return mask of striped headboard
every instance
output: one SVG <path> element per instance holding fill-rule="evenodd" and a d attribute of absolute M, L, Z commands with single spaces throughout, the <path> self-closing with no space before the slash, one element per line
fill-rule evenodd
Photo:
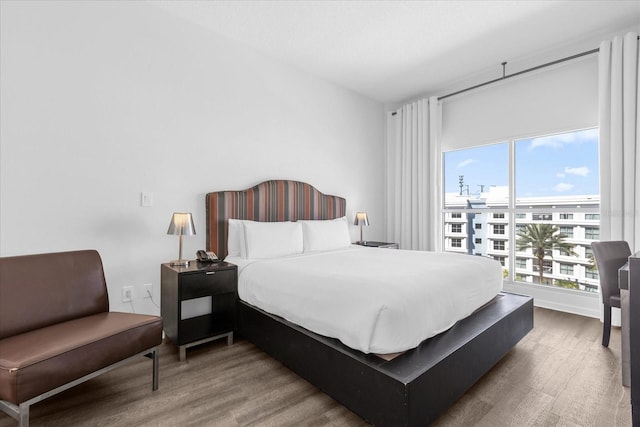
<path fill-rule="evenodd" d="M 342 197 L 326 195 L 307 183 L 289 180 L 268 180 L 248 189 L 239 191 L 224 191 L 208 193 L 206 197 L 207 237 L 207 250 L 213 251 L 223 260 L 227 254 L 227 241 L 228 227 L 227 220 L 231 218 L 270 222 L 281 221 L 294 221 L 300 219 L 332 219 L 344 216 L 346 212 L 346 200 Z"/>

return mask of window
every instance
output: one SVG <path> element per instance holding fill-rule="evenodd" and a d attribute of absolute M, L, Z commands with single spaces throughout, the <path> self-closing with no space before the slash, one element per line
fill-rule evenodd
<path fill-rule="evenodd" d="M 593 253 L 593 251 L 591 247 L 590 246 L 586 246 L 585 249 L 585 258 L 592 258 L 595 260 Z"/>
<path fill-rule="evenodd" d="M 559 228 L 559 232 L 567 237 L 573 237 L 573 227 L 560 226 Z"/>
<path fill-rule="evenodd" d="M 462 213 L 451 213 L 451 218 L 462 218 Z"/>
<path fill-rule="evenodd" d="M 600 237 L 599 232 L 599 228 L 589 227 L 585 227 L 585 239 L 594 240 L 599 240 Z"/>
<path fill-rule="evenodd" d="M 547 273 L 551 273 L 553 265 L 551 260 L 544 260 L 542 266 L 543 272 Z M 533 270 L 534 272 L 538 272 L 540 271 L 540 267 L 538 263 L 539 262 L 534 262 L 533 266 Z"/>
<path fill-rule="evenodd" d="M 564 249 L 563 250 L 562 248 L 558 250 L 559 255 L 564 256 L 572 256 L 569 252 Z"/>
<path fill-rule="evenodd" d="M 451 224 L 451 232 L 454 233 L 461 233 L 462 231 L 462 224 L 460 223 L 455 223 Z"/>
<path fill-rule="evenodd" d="M 538 213 L 534 213 L 533 215 L 532 213 L 532 220 L 535 221 L 551 221 L 552 219 L 552 214 L 546 214 L 548 213 L 542 214 Z"/>
<path fill-rule="evenodd" d="M 561 263 L 560 266 L 560 274 L 571 275 L 575 274 L 574 273 L 574 269 L 573 265 Z"/>
<path fill-rule="evenodd" d="M 585 273 L 585 277 L 591 279 L 599 279 L 599 275 L 597 270 L 595 269 L 586 269 Z"/>
<path fill-rule="evenodd" d="M 494 259 L 498 261 L 499 261 L 502 266 L 505 266 L 505 262 L 506 258 L 503 256 L 493 256 L 493 260 Z"/>
<path fill-rule="evenodd" d="M 481 196 L 482 190 L 489 189 L 490 197 L 495 199 L 498 194 L 507 196 L 509 179 L 508 163 L 509 155 L 509 147 L 507 143 L 500 143 L 475 147 L 462 150 L 449 151 L 444 153 L 444 208 L 453 210 L 458 209 L 476 209 L 482 211 L 490 207 Z"/>
<path fill-rule="evenodd" d="M 443 206 L 444 230 L 451 230 L 447 220 L 453 212 L 461 214 L 462 238 L 473 239 L 469 253 L 478 254 L 480 248 L 489 256 L 505 258 L 505 283 L 522 282 L 533 285 L 556 286 L 590 292 L 597 280 L 585 273 L 588 260 L 580 246 L 588 247 L 593 240 L 599 240 L 599 191 L 598 128 L 521 139 L 457 150 L 443 153 Z M 540 251 L 535 250 L 536 241 L 532 238 L 537 231 L 552 235 L 563 234 L 561 241 L 566 249 L 554 243 Z M 457 251 L 443 232 L 447 241 L 444 247 Z M 547 243 L 554 239 L 542 239 Z M 542 259 L 535 256 L 544 253 Z M 574 218 L 581 220 L 574 223 Z"/>
<path fill-rule="evenodd" d="M 461 248 L 462 246 L 462 239 L 460 238 L 452 238 L 451 241 L 451 247 L 457 248 Z"/>

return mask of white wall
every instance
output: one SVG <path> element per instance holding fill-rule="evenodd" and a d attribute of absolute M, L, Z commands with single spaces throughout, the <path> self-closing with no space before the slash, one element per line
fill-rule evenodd
<path fill-rule="evenodd" d="M 178 238 L 165 234 L 173 211 L 192 211 L 198 236 L 185 238 L 185 254 L 193 258 L 196 249 L 205 247 L 205 192 L 246 188 L 266 179 L 279 178 L 307 181 L 323 192 L 345 196 L 350 220 L 356 210 L 367 210 L 372 224 L 366 231 L 369 240 L 384 236 L 383 171 L 384 114 L 383 105 L 301 72 L 141 2 L 1 2 L 0 110 L 0 256 L 95 248 L 102 254 L 112 309 L 131 311 L 131 305 L 121 303 L 121 286 L 134 286 L 134 310 L 156 314 L 159 310 L 141 296 L 143 283 L 153 283 L 158 302 L 160 263 L 177 258 Z M 153 192 L 153 207 L 140 207 L 140 192 Z M 359 231 L 353 226 L 354 240 Z"/>

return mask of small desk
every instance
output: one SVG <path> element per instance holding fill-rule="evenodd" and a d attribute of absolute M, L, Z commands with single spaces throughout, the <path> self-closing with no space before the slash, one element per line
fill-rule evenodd
<path fill-rule="evenodd" d="M 622 380 L 622 385 L 629 388 L 631 384 L 630 365 L 630 349 L 629 345 L 630 335 L 630 330 L 629 326 L 630 322 L 629 313 L 629 264 L 628 262 L 618 270 L 618 283 L 620 291 L 621 305 L 621 358 Z"/>
<path fill-rule="evenodd" d="M 629 296 L 628 305 L 631 309 L 627 310 L 629 315 L 628 319 L 629 331 L 629 346 L 630 355 L 631 387 L 632 419 L 633 426 L 640 426 L 640 323 L 640 310 L 636 309 L 640 307 L 640 251 L 629 257 L 628 296 Z"/>

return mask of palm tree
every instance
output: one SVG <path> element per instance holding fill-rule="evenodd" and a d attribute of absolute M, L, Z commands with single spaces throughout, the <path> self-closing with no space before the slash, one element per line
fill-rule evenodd
<path fill-rule="evenodd" d="M 587 255 L 588 264 L 586 267 L 586 271 L 591 273 L 595 273 L 594 272 L 599 274 L 597 268 L 595 258 L 592 252 Z"/>
<path fill-rule="evenodd" d="M 552 254 L 553 249 L 557 249 L 562 251 L 571 256 L 578 256 L 572 249 L 576 246 L 565 241 L 567 236 L 559 232 L 559 228 L 551 224 L 528 224 L 517 233 L 516 247 L 519 252 L 531 248 L 534 256 L 538 259 L 539 277 L 539 283 L 543 285 L 544 268 L 543 270 L 545 256 L 549 256 L 553 259 Z"/>

